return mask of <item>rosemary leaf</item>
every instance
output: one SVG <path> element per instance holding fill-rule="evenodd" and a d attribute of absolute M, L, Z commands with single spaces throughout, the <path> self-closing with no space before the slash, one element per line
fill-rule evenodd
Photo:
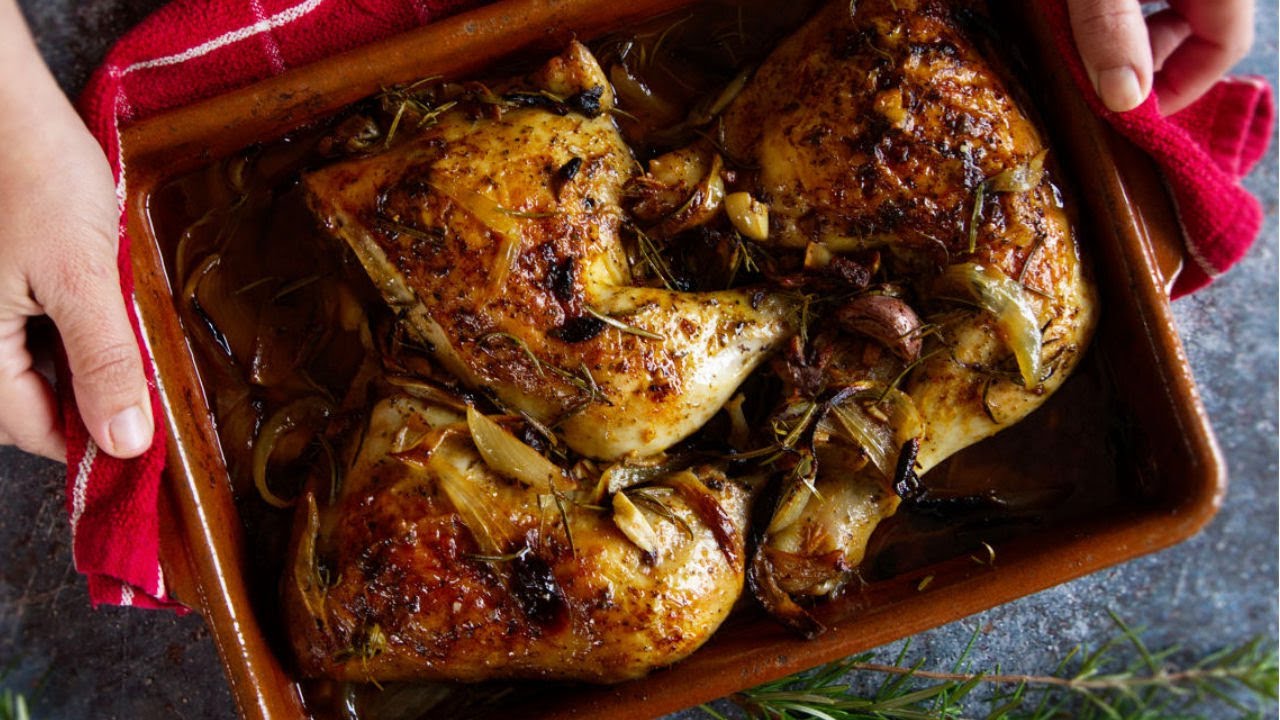
<path fill-rule="evenodd" d="M 755 687 L 724 699 L 748 718 L 812 718 L 822 720 L 892 720 L 984 718 L 991 720 L 1053 720 L 1060 718 L 1127 720 L 1141 718 L 1218 718 L 1228 708 L 1240 717 L 1259 717 L 1276 706 L 1278 670 L 1275 642 L 1260 639 L 1213 653 L 1177 669 L 1169 664 L 1178 647 L 1153 650 L 1143 641 L 1141 629 L 1129 626 L 1117 614 L 1109 612 L 1118 632 L 1088 653 L 1074 647 L 1049 675 L 970 671 L 964 666 L 978 636 L 977 630 L 949 671 L 926 670 L 924 658 L 907 665 L 909 641 L 890 665 L 876 664 L 868 653 Z M 858 690 L 866 684 L 850 680 L 883 675 L 884 681 L 868 695 Z M 724 720 L 733 717 L 705 705 L 700 708 L 708 717 Z"/>

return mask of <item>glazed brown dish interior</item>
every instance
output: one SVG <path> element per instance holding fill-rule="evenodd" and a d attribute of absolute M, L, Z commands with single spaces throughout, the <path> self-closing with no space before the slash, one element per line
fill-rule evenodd
<path fill-rule="evenodd" d="M 1147 168 L 1133 158 L 1121 159 L 1122 171 L 1102 176 L 1083 159 L 1127 152 L 1102 134 L 1054 132 L 1060 143 L 1071 141 L 1076 152 L 1061 152 L 1064 158 L 1085 163 L 1072 168 L 1081 200 L 1080 227 L 1102 291 L 1103 317 L 1093 351 L 1056 398 L 1021 424 L 952 458 L 928 475 L 932 488 L 970 499 L 993 487 L 1011 491 L 997 512 L 986 506 L 940 508 L 938 512 L 904 511 L 881 527 L 873 538 L 864 587 L 818 609 L 819 617 L 834 630 L 817 641 L 802 644 L 751 607 L 742 607 L 710 643 L 676 670 L 613 689 L 518 687 L 507 701 L 540 705 L 549 715 L 629 706 L 633 717 L 671 710 L 776 675 L 877 644 L 1158 547 L 1191 532 L 1214 509 L 1220 470 L 1182 369 L 1179 347 L 1167 328 L 1167 306 L 1159 300 L 1160 279 L 1138 263 L 1147 259 L 1140 244 L 1169 230 Z M 180 269 L 178 237 L 205 213 L 212 186 L 196 187 L 210 176 L 199 172 L 183 180 L 159 174 L 149 185 L 147 226 L 153 229 L 175 296 L 183 297 L 190 274 Z M 271 276 L 255 290 L 274 300 L 297 298 L 321 288 L 323 272 L 295 267 L 291 258 L 308 252 L 287 232 L 272 232 L 280 242 L 239 289 Z M 256 547 L 282 543 L 283 524 L 253 496 L 244 468 L 231 467 L 237 511 Z M 256 618 L 274 618 L 276 561 L 259 561 L 276 553 L 252 552 L 248 582 Z M 319 706 L 336 691 L 328 685 L 308 688 L 310 704 Z M 278 213 L 278 229 L 304 224 L 296 209 Z M 1136 208 L 1116 204 L 1129 187 L 1146 194 Z M 267 646 L 278 658 L 288 658 L 281 637 L 266 633 Z M 183 310 L 187 326 L 209 318 Z M 261 158 L 282 157 L 292 152 L 266 149 Z M 500 717 L 513 706 L 500 704 L 487 710 Z M 234 160 L 218 166 L 217 173 L 236 172 Z M 1072 103 L 1057 96 L 1035 99 L 1041 103 Z M 655 700 L 640 710 L 632 702 L 643 696 Z M 289 695 L 279 687 L 253 691 Z M 203 365 L 200 373 L 210 383 L 212 369 Z M 236 652 L 223 651 L 233 665 Z M 213 473 L 219 452 L 212 448 Z M 1049 118 L 1070 116 L 1050 110 Z"/>

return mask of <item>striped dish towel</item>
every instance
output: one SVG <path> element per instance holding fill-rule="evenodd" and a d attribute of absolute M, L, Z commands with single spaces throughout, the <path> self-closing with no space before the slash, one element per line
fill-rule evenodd
<path fill-rule="evenodd" d="M 121 125 L 244 85 L 481 3 L 485 0 L 177 0 L 148 18 L 115 46 L 91 80 L 81 100 L 81 112 L 106 151 L 114 169 L 122 209 L 128 178 L 121 162 L 118 131 Z M 1153 100 L 1125 114 L 1108 113 L 1097 100 L 1083 73 L 1070 38 L 1063 0 L 1044 0 L 1060 22 L 1059 49 L 1095 110 L 1155 159 L 1165 171 L 1180 210 L 1192 259 L 1174 291 L 1179 294 L 1200 287 L 1238 260 L 1257 234 L 1261 215 L 1257 201 L 1240 188 L 1238 181 L 1264 152 L 1272 129 L 1271 91 L 1265 84 L 1251 80 L 1221 83 L 1205 99 L 1172 118 L 1161 118 Z M 159 426 L 152 448 L 141 457 L 123 462 L 98 452 L 76 412 L 64 362 L 59 379 L 68 450 L 68 500 L 76 568 L 87 576 L 92 603 L 181 609 L 167 594 L 159 561 L 157 501 L 165 458 L 165 429 Z M 128 256 L 130 243 L 121 219 L 119 267 L 123 294 L 131 300 L 133 284 Z M 162 417 L 150 362 L 154 417 Z M 134 327 L 138 328 L 132 302 L 128 302 Z"/>
<path fill-rule="evenodd" d="M 114 171 L 121 217 L 118 268 L 135 332 L 141 337 L 132 297 L 133 281 L 122 209 L 129 178 L 120 153 L 119 127 L 163 111 L 221 93 L 477 5 L 483 0 L 177 0 L 156 12 L 116 44 L 91 79 L 80 101 L 80 112 L 106 152 Z M 122 461 L 100 452 L 81 421 L 74 404 L 66 362 L 59 364 L 59 383 L 68 451 L 67 501 L 73 539 L 72 546 L 76 569 L 86 575 L 92 603 L 182 610 L 168 595 L 159 559 L 157 501 L 165 458 L 165 429 L 160 422 L 151 448 L 139 458 Z M 153 417 L 163 418 L 149 354 L 140 339 L 151 385 Z"/>
<path fill-rule="evenodd" d="M 1174 200 L 1183 230 L 1187 260 L 1172 289 L 1174 299 L 1206 286 L 1240 260 L 1257 237 L 1264 215 L 1260 204 L 1240 183 L 1266 152 L 1274 129 L 1273 89 L 1259 76 L 1224 78 L 1193 104 L 1168 118 L 1160 113 L 1155 93 L 1138 107 L 1120 114 L 1107 110 L 1094 92 L 1076 50 L 1064 0 L 1054 0 L 1044 5 L 1055 27 L 1057 48 L 1093 111 L 1151 157 L 1163 173 Z"/>

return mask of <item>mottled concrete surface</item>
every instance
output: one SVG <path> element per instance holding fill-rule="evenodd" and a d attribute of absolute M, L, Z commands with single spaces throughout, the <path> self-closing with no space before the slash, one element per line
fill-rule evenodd
<path fill-rule="evenodd" d="M 1178 323 L 1207 408 L 1230 466 L 1231 487 L 1220 514 L 1202 534 L 1173 549 L 1055 588 L 912 638 L 913 652 L 949 665 L 976 629 L 980 631 L 971 658 L 972 666 L 1046 674 L 1071 647 L 1111 635 L 1107 609 L 1117 610 L 1132 624 L 1145 626 L 1152 645 L 1180 644 L 1183 660 L 1256 636 L 1277 638 L 1277 157 L 1274 145 L 1247 183 L 1266 207 L 1267 221 L 1261 237 L 1244 262 L 1211 288 L 1175 305 Z M 0 566 L 0 685 L 28 694 L 37 718 L 232 718 L 235 711 L 212 644 L 199 618 L 112 608 L 90 609 L 83 581 L 70 566 L 68 529 L 63 504 L 63 467 L 0 448 L 0 546 L 9 556 Z M 67 91 L 77 92 L 115 37 L 162 3 L 158 0 L 21 0 L 43 52 Z M 1277 83 L 1276 5 L 1259 2 L 1256 46 L 1239 70 L 1263 75 Z M 880 651 L 889 658 L 898 645 Z"/>

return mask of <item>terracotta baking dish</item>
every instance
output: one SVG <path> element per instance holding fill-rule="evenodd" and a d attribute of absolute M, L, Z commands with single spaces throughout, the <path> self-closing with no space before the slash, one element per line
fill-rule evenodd
<path fill-rule="evenodd" d="M 640 718 L 663 714 L 921 631 L 1181 541 L 1196 532 L 1216 511 L 1225 487 L 1225 470 L 1174 327 L 1166 292 L 1181 263 L 1179 229 L 1161 181 L 1146 159 L 1094 119 L 1051 54 L 1053 43 L 1037 4 L 1008 1 L 993 15 L 1014 24 L 1036 83 L 1059 157 L 1079 204 L 1080 229 L 1103 295 L 1103 321 L 1085 374 L 1109 386 L 1089 422 L 1123 427 L 1127 452 L 1108 453 L 1096 431 L 1087 444 L 1058 427 L 1067 410 L 1044 409 L 1007 434 L 967 451 L 941 472 L 986 472 L 1010 451 L 1021 457 L 1015 471 L 1048 478 L 1103 469 L 1118 478 L 1118 490 L 1098 512 L 1081 513 L 1071 522 L 993 542 L 995 562 L 975 562 L 967 552 L 944 562 L 892 572 L 820 611 L 831 630 L 816 640 L 803 642 L 750 608 L 736 615 L 703 649 L 677 667 L 629 684 L 550 692 L 537 709 L 523 704 L 519 716 Z M 251 611 L 244 570 L 247 549 L 209 412 L 175 307 L 161 248 L 148 213 L 149 199 L 166 180 L 325 116 L 388 85 L 430 75 L 463 76 L 516 51 L 555 51 L 570 35 L 585 39 L 686 4 L 690 0 L 513 0 L 471 12 L 125 129 L 122 143 L 131 174 L 128 212 L 141 321 L 158 366 L 169 436 L 168 492 L 164 499 L 166 572 L 176 595 L 203 615 L 212 630 L 242 715 L 248 718 L 309 717 L 289 666 Z M 1093 457 L 1086 463 L 1063 464 L 1077 455 Z M 1074 395 L 1093 396 L 1088 385 Z"/>

